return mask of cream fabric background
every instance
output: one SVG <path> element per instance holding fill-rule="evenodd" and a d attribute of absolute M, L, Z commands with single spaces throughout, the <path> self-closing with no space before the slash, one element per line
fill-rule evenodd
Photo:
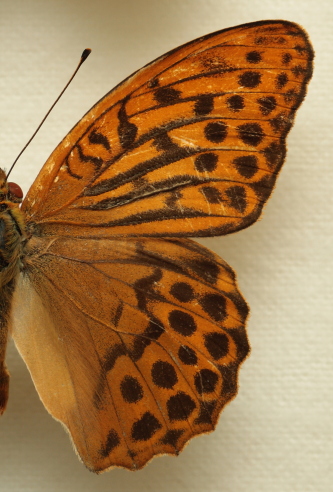
<path fill-rule="evenodd" d="M 241 371 L 239 395 L 225 410 L 214 433 L 193 440 L 178 458 L 164 457 L 154 459 L 143 471 L 132 473 L 118 469 L 97 477 L 80 464 L 62 427 L 49 416 L 41 404 L 25 367 L 14 347 L 9 347 L 8 360 L 12 376 L 9 408 L 0 423 L 0 491 L 63 492 L 109 491 L 210 492 L 328 492 L 333 490 L 332 454 L 333 352 L 332 307 L 332 117 L 333 4 L 330 0 L 259 1 L 191 0 L 0 0 L 1 167 L 8 167 L 30 136 L 74 68 L 84 47 L 91 47 L 93 52 L 67 93 L 49 118 L 39 135 L 21 159 L 11 177 L 27 190 L 48 155 L 73 124 L 107 91 L 132 72 L 171 48 L 209 32 L 242 23 L 264 19 L 285 19 L 298 22 L 306 28 L 312 40 L 316 53 L 314 77 L 289 139 L 289 150 L 285 167 L 261 220 L 250 228 L 233 236 L 204 241 L 236 269 L 241 289 L 252 309 L 248 329 L 253 352 Z"/>

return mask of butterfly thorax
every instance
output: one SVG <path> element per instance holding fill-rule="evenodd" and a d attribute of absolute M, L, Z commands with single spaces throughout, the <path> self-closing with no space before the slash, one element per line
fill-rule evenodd
<path fill-rule="evenodd" d="M 23 245 L 26 239 L 24 217 L 19 207 L 21 200 L 11 192 L 7 182 L 1 179 L 0 184 L 0 289 L 9 284 L 19 271 L 22 254 Z M 2 178 L 3 176 L 1 171 L 0 177 Z"/>
<path fill-rule="evenodd" d="M 9 377 L 4 361 L 7 342 L 8 324 L 12 296 L 15 286 L 15 281 L 21 266 L 21 260 L 23 253 L 23 246 L 26 239 L 24 217 L 18 205 L 22 199 L 11 192 L 10 187 L 6 181 L 4 172 L 0 169 L 0 415 L 4 410 L 7 402 Z"/>

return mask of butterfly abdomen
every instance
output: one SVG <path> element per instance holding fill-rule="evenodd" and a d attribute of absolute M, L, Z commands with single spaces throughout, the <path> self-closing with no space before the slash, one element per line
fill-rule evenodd
<path fill-rule="evenodd" d="M 26 238 L 25 229 L 24 217 L 17 204 L 9 200 L 5 199 L 5 200 L 0 201 L 0 287 L 1 289 L 11 281 L 15 277 L 19 270 L 19 266 L 23 251 L 23 243 Z"/>
<path fill-rule="evenodd" d="M 8 397 L 9 375 L 4 362 L 6 350 L 8 333 L 8 322 L 10 311 L 11 301 L 15 286 L 15 280 L 19 272 L 21 260 L 23 252 L 23 242 L 25 238 L 25 228 L 23 215 L 19 208 L 18 201 L 11 201 L 10 196 L 11 194 L 8 188 L 8 184 L 4 180 L 0 185 L 0 414 L 3 413 L 6 407 Z M 3 178 L 3 171 L 0 176 Z"/>

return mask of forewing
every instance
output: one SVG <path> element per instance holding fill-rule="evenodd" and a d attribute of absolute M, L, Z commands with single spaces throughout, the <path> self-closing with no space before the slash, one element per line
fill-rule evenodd
<path fill-rule="evenodd" d="M 189 240 L 177 239 L 80 240 L 63 238 L 31 238 L 25 261 L 25 273 L 20 274 L 14 298 L 12 323 L 14 340 L 30 371 L 38 392 L 48 411 L 65 425 L 82 460 L 89 469 L 99 472 L 115 465 L 138 470 L 157 453 L 177 454 L 192 436 L 213 430 L 222 407 L 236 394 L 238 367 L 249 351 L 244 325 L 247 307 L 236 286 L 234 274 L 228 265 L 207 249 Z"/>
<path fill-rule="evenodd" d="M 292 125 L 295 112 L 302 101 L 312 72 L 313 51 L 305 33 L 298 25 L 285 21 L 264 21 L 225 30 L 202 37 L 168 53 L 134 74 L 99 101 L 72 130 L 49 158 L 23 204 L 29 222 L 34 222 L 37 234 L 90 237 L 127 236 L 207 236 L 229 233 L 248 226 L 257 219 L 272 190 L 286 152 L 286 136 Z"/>

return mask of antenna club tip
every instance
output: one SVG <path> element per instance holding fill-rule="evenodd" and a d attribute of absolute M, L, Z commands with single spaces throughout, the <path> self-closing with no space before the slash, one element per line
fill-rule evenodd
<path fill-rule="evenodd" d="M 84 61 L 85 61 L 90 54 L 91 53 L 91 49 L 88 48 L 84 50 L 81 56 L 82 63 Z"/>

